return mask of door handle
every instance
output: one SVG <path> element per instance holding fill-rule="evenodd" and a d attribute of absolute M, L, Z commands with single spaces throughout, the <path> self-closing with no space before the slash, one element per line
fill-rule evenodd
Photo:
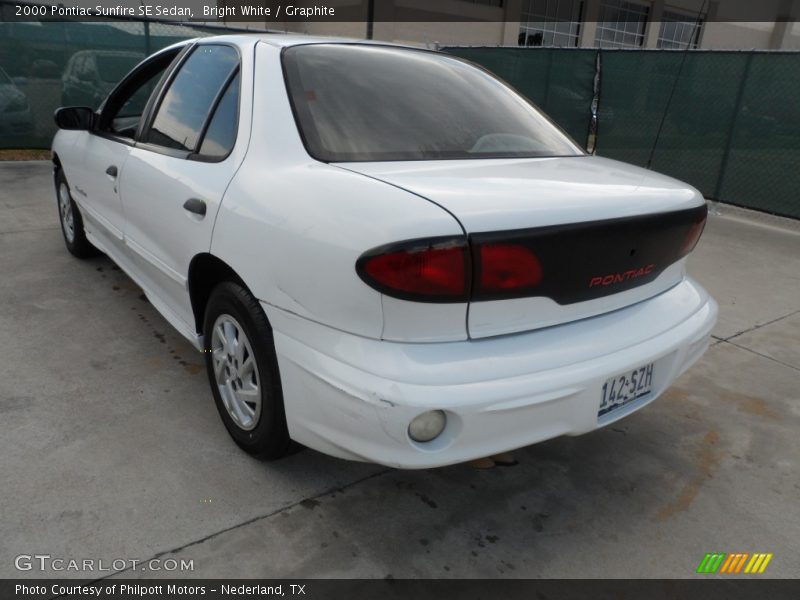
<path fill-rule="evenodd" d="M 191 198 L 184 203 L 183 208 L 189 212 L 205 217 L 207 207 L 205 201 L 195 198 Z"/>
<path fill-rule="evenodd" d="M 116 166 L 115 165 L 111 165 L 105 170 L 106 174 L 110 176 L 112 178 L 116 178 L 118 174 L 118 170 Z"/>

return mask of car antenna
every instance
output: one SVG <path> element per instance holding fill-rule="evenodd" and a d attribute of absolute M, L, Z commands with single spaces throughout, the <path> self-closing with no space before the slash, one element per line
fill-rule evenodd
<path fill-rule="evenodd" d="M 647 169 L 651 168 L 657 145 L 661 135 L 668 111 L 675 93 L 679 79 L 682 73 L 685 61 L 692 44 L 692 39 L 699 34 L 699 26 L 707 0 L 703 0 L 696 17 L 692 32 L 692 37 L 686 44 L 677 73 L 660 121 L 656 136 L 647 162 Z"/>

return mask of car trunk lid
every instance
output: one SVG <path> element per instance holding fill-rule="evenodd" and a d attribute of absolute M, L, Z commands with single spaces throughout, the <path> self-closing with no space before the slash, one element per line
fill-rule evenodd
<path fill-rule="evenodd" d="M 685 184 L 647 170 L 606 159 L 584 156 L 542 159 L 435 161 L 384 163 L 345 163 L 339 165 L 427 198 L 452 214 L 461 224 L 468 236 L 472 263 L 468 334 L 474 338 L 524 331 L 585 318 L 627 306 L 663 292 L 683 279 L 687 241 L 702 228 L 706 210 L 701 194 Z M 526 254 L 527 284 L 513 287 L 515 275 L 504 268 L 520 253 Z M 541 271 L 531 278 L 531 269 Z"/>

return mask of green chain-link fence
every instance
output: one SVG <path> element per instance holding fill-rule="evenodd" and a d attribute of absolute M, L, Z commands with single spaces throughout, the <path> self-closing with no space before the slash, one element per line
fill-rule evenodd
<path fill-rule="evenodd" d="M 710 198 L 800 219 L 800 53 L 693 51 L 688 53 L 668 51 L 514 48 L 445 48 L 447 52 L 472 60 L 497 73 L 534 101 L 581 144 L 595 143 L 597 154 L 651 168 L 690 183 Z M 596 129 L 592 129 L 593 82 L 598 73 Z"/>
<path fill-rule="evenodd" d="M 695 51 L 691 52 L 537 48 L 447 48 L 443 50 L 471 60 L 498 74 L 535 102 L 581 145 L 593 144 L 598 154 L 652 168 L 693 184 L 709 198 L 800 218 L 800 57 L 800 53 Z M 175 41 L 221 32 L 197 27 L 154 22 L 112 21 L 88 23 L 44 22 L 22 23 L 0 22 L 0 148 L 49 148 L 55 129 L 51 114 L 60 105 L 98 105 L 118 80 L 141 58 Z"/>
<path fill-rule="evenodd" d="M 0 148 L 49 148 L 55 131 L 52 112 L 61 105 L 87 105 L 96 107 L 117 82 L 137 63 L 150 53 L 181 40 L 208 35 L 211 31 L 202 28 L 154 22 L 116 21 L 86 23 L 49 21 L 45 22 L 0 22 Z M 225 33 L 215 28 L 216 33 Z"/>

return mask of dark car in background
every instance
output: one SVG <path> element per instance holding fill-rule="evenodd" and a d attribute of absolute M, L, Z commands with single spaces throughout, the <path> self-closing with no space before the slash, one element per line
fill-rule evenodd
<path fill-rule="evenodd" d="M 62 76 L 62 106 L 88 106 L 97 108 L 112 89 L 134 66 L 144 58 L 143 54 L 127 51 L 83 50 L 72 55 L 67 63 Z"/>
<path fill-rule="evenodd" d="M 2 68 L 0 68 L 0 133 L 7 134 L 26 134 L 32 130 L 32 123 L 31 112 L 27 96 L 12 80 Z"/>

